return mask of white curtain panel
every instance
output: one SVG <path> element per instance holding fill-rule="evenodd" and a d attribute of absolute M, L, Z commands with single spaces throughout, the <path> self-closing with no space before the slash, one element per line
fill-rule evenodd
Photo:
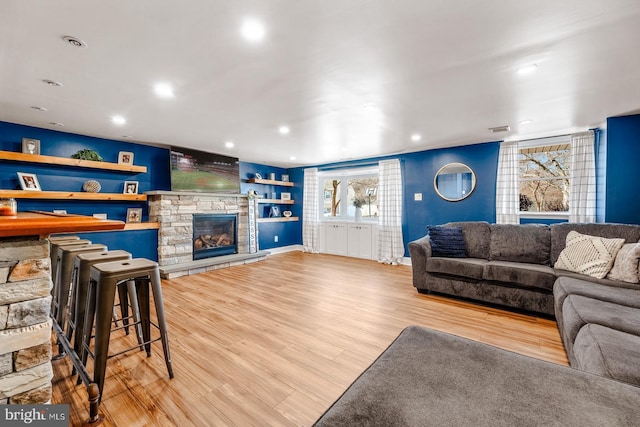
<path fill-rule="evenodd" d="M 502 142 L 500 146 L 497 174 L 496 189 L 496 223 L 501 224 L 519 224 L 519 157 L 518 142 Z"/>
<path fill-rule="evenodd" d="M 398 159 L 379 161 L 378 206 L 379 215 L 378 222 L 378 261 L 382 263 L 397 265 L 402 263 L 404 255 L 404 247 L 402 233 L 402 211 L 403 193 L 400 163 Z"/>
<path fill-rule="evenodd" d="M 303 209 L 303 218 L 302 222 L 303 228 L 303 252 L 319 253 L 319 213 L 318 174 L 318 168 L 308 168 L 304 170 L 304 186 Z"/>
<path fill-rule="evenodd" d="M 569 222 L 586 223 L 596 222 L 596 183 L 594 135 L 593 131 L 571 134 L 571 174 L 569 204 Z"/>

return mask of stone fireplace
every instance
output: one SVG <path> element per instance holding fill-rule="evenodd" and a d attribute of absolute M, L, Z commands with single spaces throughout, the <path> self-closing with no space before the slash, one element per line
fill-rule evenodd
<path fill-rule="evenodd" d="M 255 261 L 266 258 L 267 252 L 258 251 L 258 242 L 256 218 L 257 206 L 255 199 L 249 199 L 246 195 L 236 194 L 159 191 L 146 192 L 149 208 L 149 222 L 159 222 L 158 239 L 158 260 L 162 278 L 172 278 Z M 194 230 L 194 220 L 203 215 L 230 215 L 236 218 L 236 253 L 231 252 L 219 254 L 211 258 L 200 259 L 196 242 L 198 230 Z M 201 233 L 208 237 L 201 239 L 197 246 L 217 245 L 219 239 L 222 243 L 225 237 L 219 235 L 214 241 L 210 240 L 217 231 Z"/>

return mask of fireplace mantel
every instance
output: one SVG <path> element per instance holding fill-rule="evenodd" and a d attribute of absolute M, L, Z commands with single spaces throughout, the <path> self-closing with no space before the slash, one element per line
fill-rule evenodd
<path fill-rule="evenodd" d="M 194 266 L 193 251 L 193 214 L 205 213 L 238 214 L 238 232 L 237 239 L 239 256 L 248 255 L 254 260 L 256 254 L 266 258 L 266 253 L 260 253 L 258 249 L 258 231 L 256 221 L 257 204 L 255 199 L 251 198 L 244 194 L 210 193 L 183 191 L 151 191 L 146 193 L 149 206 L 149 221 L 159 223 L 158 238 L 158 262 L 162 270 L 172 271 L 171 277 L 177 277 L 181 275 L 192 274 Z M 197 272 L 220 268 L 220 263 L 211 258 L 210 266 L 201 267 L 201 260 L 196 261 L 199 267 Z"/>

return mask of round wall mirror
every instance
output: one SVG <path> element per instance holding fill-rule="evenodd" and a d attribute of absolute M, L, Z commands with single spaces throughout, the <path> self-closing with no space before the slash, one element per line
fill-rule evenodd
<path fill-rule="evenodd" d="M 445 200 L 450 201 L 459 201 L 464 199 L 470 195 L 475 188 L 476 182 L 476 176 L 472 169 L 466 165 L 461 163 L 450 163 L 439 169 L 434 178 L 434 186 L 437 194 Z"/>

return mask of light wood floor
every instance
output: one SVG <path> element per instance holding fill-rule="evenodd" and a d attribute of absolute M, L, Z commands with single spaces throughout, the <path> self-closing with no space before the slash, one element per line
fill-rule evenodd
<path fill-rule="evenodd" d="M 407 325 L 420 325 L 491 344 L 520 353 L 561 364 L 568 364 L 555 322 L 467 303 L 452 299 L 418 294 L 412 285 L 410 267 L 381 265 L 375 262 L 335 256 L 293 252 L 271 256 L 265 261 L 167 281 L 162 284 L 168 321 L 175 378 L 169 381 L 159 343 L 154 344 L 152 358 L 146 358 L 142 352 L 132 352 L 110 359 L 101 410 L 106 417 L 105 426 L 308 426 L 362 373 Z M 53 403 L 69 403 L 73 426 L 89 418 L 85 387 L 70 379 L 71 364 L 65 359 L 54 362 Z M 134 337 L 119 335 L 111 339 L 111 349 L 126 348 Z"/>

